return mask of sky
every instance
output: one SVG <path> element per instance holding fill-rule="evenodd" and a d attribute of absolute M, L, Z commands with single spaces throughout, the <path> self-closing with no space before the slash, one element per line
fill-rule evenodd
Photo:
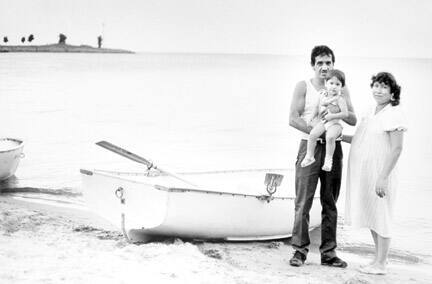
<path fill-rule="evenodd" d="M 59 32 L 67 35 L 67 43 L 97 45 L 97 35 L 103 35 L 105 47 L 130 49 L 139 52 L 228 53 L 302 55 L 308 54 L 314 45 L 327 44 L 341 56 L 394 57 L 432 57 L 432 0 L 329 0 L 325 1 L 307 0 L 296 1 L 288 0 L 0 0 L 0 40 L 7 36 L 10 44 L 21 44 L 20 37 L 34 34 L 34 44 L 44 44 L 57 42 Z"/>

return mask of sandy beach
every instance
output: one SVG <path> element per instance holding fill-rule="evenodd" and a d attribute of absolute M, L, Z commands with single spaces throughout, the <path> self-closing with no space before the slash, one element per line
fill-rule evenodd
<path fill-rule="evenodd" d="M 346 236 L 339 236 L 340 247 L 339 255 L 348 261 L 349 265 L 347 269 L 328 268 L 320 265 L 318 247 L 320 235 L 319 229 L 312 232 L 312 246 L 306 265 L 300 268 L 289 267 L 289 261 L 292 251 L 288 240 L 257 242 L 208 242 L 196 240 L 165 239 L 145 244 L 131 244 L 126 242 L 120 231 L 88 211 L 25 201 L 8 194 L 1 194 L 0 199 L 0 283 L 141 283 L 145 282 L 160 283 L 354 283 L 432 283 L 432 275 L 427 268 L 429 264 L 414 256 L 391 250 L 388 276 L 365 275 L 357 271 L 359 266 L 369 261 L 372 255 L 372 246 L 366 245 L 354 250 L 344 246 Z"/>

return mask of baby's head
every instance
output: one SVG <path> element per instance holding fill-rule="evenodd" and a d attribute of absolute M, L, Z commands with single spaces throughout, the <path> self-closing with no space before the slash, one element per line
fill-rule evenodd
<path fill-rule="evenodd" d="M 333 95 L 338 94 L 340 93 L 342 88 L 345 86 L 345 74 L 341 71 L 337 69 L 331 69 L 327 74 L 325 80 L 325 85 L 328 92 Z"/>

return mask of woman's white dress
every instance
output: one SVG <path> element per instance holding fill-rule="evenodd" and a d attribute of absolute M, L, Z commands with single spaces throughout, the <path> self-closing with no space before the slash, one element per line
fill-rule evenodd
<path fill-rule="evenodd" d="M 395 198 L 396 182 L 396 172 L 394 168 L 390 175 L 389 180 L 388 191 L 384 198 L 380 198 L 375 191 L 375 187 L 377 179 L 383 168 L 386 157 L 390 154 L 391 149 L 389 132 L 394 131 L 406 131 L 406 126 L 404 116 L 400 107 L 388 105 L 375 114 L 375 107 L 363 117 L 352 140 L 348 163 L 347 176 L 345 219 L 346 224 L 356 227 L 365 227 L 373 230 L 383 237 L 391 237 L 391 228 Z"/>

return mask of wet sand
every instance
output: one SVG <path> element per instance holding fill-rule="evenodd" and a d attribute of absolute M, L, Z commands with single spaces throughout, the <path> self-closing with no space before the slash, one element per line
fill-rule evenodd
<path fill-rule="evenodd" d="M 169 238 L 146 244 L 129 244 L 123 237 L 120 231 L 88 211 L 29 202 L 17 199 L 9 194 L 1 194 L 0 202 L 0 283 L 153 283 L 312 283 L 432 283 L 431 266 L 419 257 L 396 251 L 391 251 L 387 276 L 366 275 L 356 271 L 360 265 L 368 262 L 372 258 L 373 248 L 370 244 L 351 246 L 342 234 L 339 238 L 340 245 L 339 256 L 348 261 L 349 267 L 345 269 L 324 267 L 319 264 L 319 254 L 318 247 L 320 235 L 319 229 L 312 232 L 312 246 L 306 265 L 297 269 L 288 265 L 292 252 L 288 240 L 243 243 L 194 241 Z"/>

